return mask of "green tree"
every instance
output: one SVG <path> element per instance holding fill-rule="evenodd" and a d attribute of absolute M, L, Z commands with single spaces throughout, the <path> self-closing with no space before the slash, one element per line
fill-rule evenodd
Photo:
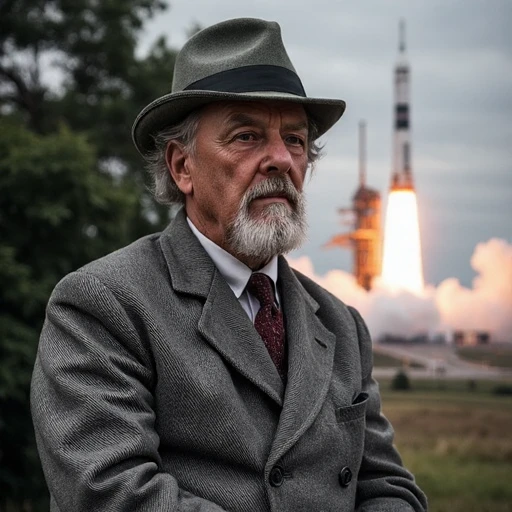
<path fill-rule="evenodd" d="M 127 190 L 123 183 L 113 184 L 112 180 L 95 168 L 96 159 L 93 149 L 83 136 L 74 134 L 65 128 L 54 134 L 44 135 L 34 134 L 13 120 L 3 118 L 0 123 L 0 230 L 2 237 L 0 244 L 0 281 L 2 290 L 0 320 L 0 464 L 0 509 L 3 500 L 9 499 L 19 504 L 31 496 L 35 499 L 44 492 L 41 477 L 33 477 L 32 486 L 28 485 L 38 466 L 32 436 L 32 429 L 28 412 L 29 385 L 39 333 L 43 322 L 45 306 L 52 289 L 62 276 L 97 256 L 109 252 L 130 241 L 130 223 L 138 214 L 138 199 L 131 188 Z"/>
<path fill-rule="evenodd" d="M 146 20 L 165 8 L 164 2 L 157 0 L 1 0 L 0 5 L 0 510 L 48 510 L 46 490 L 37 459 L 29 410 L 29 384 L 39 335 L 49 294 L 61 277 L 84 264 L 163 226 L 168 220 L 168 212 L 153 202 L 147 189 L 141 160 L 130 139 L 130 127 L 137 113 L 148 101 L 170 90 L 175 53 L 161 37 L 144 57 L 136 55 L 137 42 Z"/>
<path fill-rule="evenodd" d="M 167 7 L 161 0 L 3 0 L 0 4 L 0 113 L 17 113 L 31 130 L 40 133 L 53 133 L 64 121 L 71 129 L 85 134 L 95 147 L 99 170 L 131 181 L 139 189 L 141 215 L 132 226 L 133 236 L 137 237 L 168 222 L 168 211 L 155 203 L 146 187 L 146 179 L 141 160 L 130 140 L 130 128 L 137 114 L 148 101 L 170 91 L 176 50 L 169 48 L 164 37 L 156 41 L 146 56 L 138 57 L 136 51 L 138 38 L 147 19 Z M 58 87 L 49 85 L 58 81 Z"/>

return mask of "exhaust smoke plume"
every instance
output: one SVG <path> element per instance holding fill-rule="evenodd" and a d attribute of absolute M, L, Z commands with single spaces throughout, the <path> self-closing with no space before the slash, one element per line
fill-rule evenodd
<path fill-rule="evenodd" d="M 471 264 L 477 275 L 473 281 L 472 288 L 464 288 L 456 278 L 445 279 L 438 287 L 428 286 L 421 292 L 398 291 L 390 288 L 383 282 L 377 282 L 372 290 L 368 292 L 358 286 L 354 277 L 349 273 L 339 270 L 332 270 L 322 276 L 316 274 L 310 259 L 306 256 L 288 259 L 291 266 L 315 281 L 346 303 L 357 308 L 365 319 L 375 340 L 386 334 L 409 337 L 420 334 L 446 333 L 456 329 L 488 331 L 491 335 L 491 340 L 512 342 L 512 244 L 502 239 L 491 239 L 487 242 L 478 244 L 471 259 Z"/>

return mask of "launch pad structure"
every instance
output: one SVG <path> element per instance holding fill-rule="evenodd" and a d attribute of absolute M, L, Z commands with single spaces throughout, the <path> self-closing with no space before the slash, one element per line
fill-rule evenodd
<path fill-rule="evenodd" d="M 354 267 L 353 272 L 359 285 L 367 290 L 371 289 L 373 279 L 381 273 L 382 250 L 381 213 L 381 197 L 378 191 L 367 186 L 366 181 L 366 123 L 362 120 L 359 125 L 359 186 L 352 198 L 352 206 L 348 208 L 342 208 L 337 211 L 343 215 L 352 214 L 354 220 L 352 232 L 335 235 L 324 247 L 339 247 L 352 248 L 354 255 Z"/>

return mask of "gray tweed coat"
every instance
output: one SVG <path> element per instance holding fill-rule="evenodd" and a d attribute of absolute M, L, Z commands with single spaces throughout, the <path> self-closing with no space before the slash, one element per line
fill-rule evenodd
<path fill-rule="evenodd" d="M 381 414 L 378 388 L 372 377 L 371 339 L 360 316 L 310 280 L 290 269 L 282 257 L 279 262 L 279 283 L 286 325 L 289 368 L 288 383 L 284 386 L 257 332 L 218 270 L 189 229 L 183 211 L 163 233 L 148 236 L 65 277 L 57 286 L 49 303 L 33 376 L 31 404 L 39 452 L 50 492 L 52 512 L 112 511 L 183 512 L 301 512 L 426 511 L 426 500 L 392 446 L 392 428 Z"/>

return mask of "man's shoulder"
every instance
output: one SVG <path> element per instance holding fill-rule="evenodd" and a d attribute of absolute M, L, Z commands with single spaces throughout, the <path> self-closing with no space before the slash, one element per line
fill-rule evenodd
<path fill-rule="evenodd" d="M 365 322 L 356 308 L 345 303 L 330 292 L 311 279 L 300 272 L 293 269 L 294 274 L 306 292 L 310 297 L 316 301 L 319 307 L 317 314 L 326 327 L 332 332 L 337 333 L 343 333 L 345 342 L 349 339 L 359 344 L 364 375 L 368 375 L 372 368 L 371 349 L 371 337 Z"/>
<path fill-rule="evenodd" d="M 129 295 L 133 292 L 140 293 L 151 287 L 151 283 L 160 282 L 167 271 L 166 263 L 160 245 L 160 240 L 162 233 L 154 233 L 143 237 L 126 246 L 90 262 L 67 275 L 56 285 L 54 295 L 58 290 L 68 296 L 75 294 L 80 296 L 98 292 L 101 289 L 107 289 L 115 295 Z"/>
<path fill-rule="evenodd" d="M 345 303 L 337 297 L 313 280 L 304 274 L 299 271 L 295 269 L 291 268 L 292 271 L 305 290 L 312 298 L 318 302 L 328 302 L 339 307 L 347 307 Z"/>
<path fill-rule="evenodd" d="M 134 275 L 139 275 L 141 271 L 146 272 L 153 267 L 163 264 L 163 260 L 160 247 L 160 241 L 161 233 L 159 232 L 144 236 L 128 245 L 91 262 L 76 271 L 93 274 L 99 277 L 104 277 L 121 276 L 126 279 Z"/>
<path fill-rule="evenodd" d="M 335 295 L 301 272 L 296 269 L 290 268 L 300 283 L 307 294 L 318 303 L 321 311 L 321 315 L 330 318 L 335 317 L 350 324 L 357 323 L 361 318 L 357 310 L 352 306 L 347 304 Z"/>

